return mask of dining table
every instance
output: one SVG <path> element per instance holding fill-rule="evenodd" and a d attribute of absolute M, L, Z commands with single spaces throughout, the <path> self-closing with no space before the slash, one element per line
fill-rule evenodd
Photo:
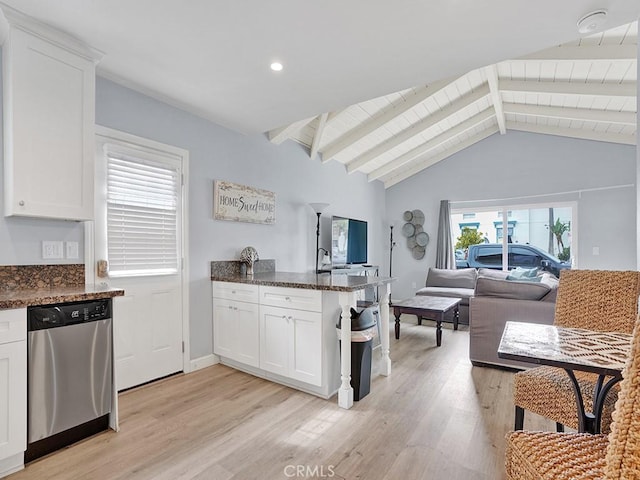
<path fill-rule="evenodd" d="M 618 332 L 604 332 L 523 322 L 507 321 L 498 349 L 498 357 L 560 368 L 566 372 L 571 381 L 575 395 L 578 415 L 579 432 L 599 433 L 604 402 L 611 388 L 622 379 L 622 372 L 630 352 L 632 335 Z M 584 401 L 575 371 L 590 372 L 598 376 L 593 398 L 593 412 L 585 411 Z"/>

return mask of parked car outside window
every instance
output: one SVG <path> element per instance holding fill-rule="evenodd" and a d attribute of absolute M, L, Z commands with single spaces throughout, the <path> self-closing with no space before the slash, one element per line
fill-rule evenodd
<path fill-rule="evenodd" d="M 561 261 L 556 257 L 541 249 L 532 245 L 516 244 L 508 244 L 508 268 L 513 269 L 517 267 L 528 268 L 535 268 L 552 273 L 558 277 L 561 270 L 571 268 L 570 263 Z M 502 269 L 502 244 L 479 244 L 468 247 L 467 259 L 459 259 L 456 255 L 456 262 L 457 268 L 465 268 L 470 267 L 479 268 Z"/>

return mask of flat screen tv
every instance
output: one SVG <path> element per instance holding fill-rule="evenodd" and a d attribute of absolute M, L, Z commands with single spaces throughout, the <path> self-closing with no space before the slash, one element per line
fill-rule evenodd
<path fill-rule="evenodd" d="M 343 217 L 332 216 L 332 228 L 331 253 L 333 266 L 339 266 L 353 264 L 367 264 L 367 222 Z"/>

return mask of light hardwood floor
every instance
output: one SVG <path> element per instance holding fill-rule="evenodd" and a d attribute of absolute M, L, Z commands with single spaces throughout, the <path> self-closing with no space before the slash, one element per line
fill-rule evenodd
<path fill-rule="evenodd" d="M 444 328 L 442 347 L 435 347 L 435 329 L 429 322 L 417 327 L 415 317 L 403 316 L 401 339 L 395 340 L 391 331 L 392 376 L 375 376 L 370 394 L 348 410 L 338 408 L 335 398 L 327 401 L 218 365 L 187 375 L 179 375 L 121 394 L 120 401 L 121 431 L 100 434 L 28 465 L 25 470 L 10 476 L 10 480 L 37 479 L 167 479 L 224 480 L 310 478 L 360 479 L 497 480 L 504 478 L 504 437 L 513 425 L 512 386 L 513 373 L 497 369 L 472 367 L 468 359 L 468 331 Z M 553 429 L 555 424 L 528 414 L 525 429 Z"/>

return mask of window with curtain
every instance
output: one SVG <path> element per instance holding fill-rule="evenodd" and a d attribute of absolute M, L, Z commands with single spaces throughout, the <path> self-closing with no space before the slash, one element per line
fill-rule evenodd
<path fill-rule="evenodd" d="M 178 234 L 179 210 L 179 190 L 180 172 L 174 166 L 110 153 L 107 158 L 107 236 L 109 268 L 110 277 L 176 274 L 180 266 Z"/>

